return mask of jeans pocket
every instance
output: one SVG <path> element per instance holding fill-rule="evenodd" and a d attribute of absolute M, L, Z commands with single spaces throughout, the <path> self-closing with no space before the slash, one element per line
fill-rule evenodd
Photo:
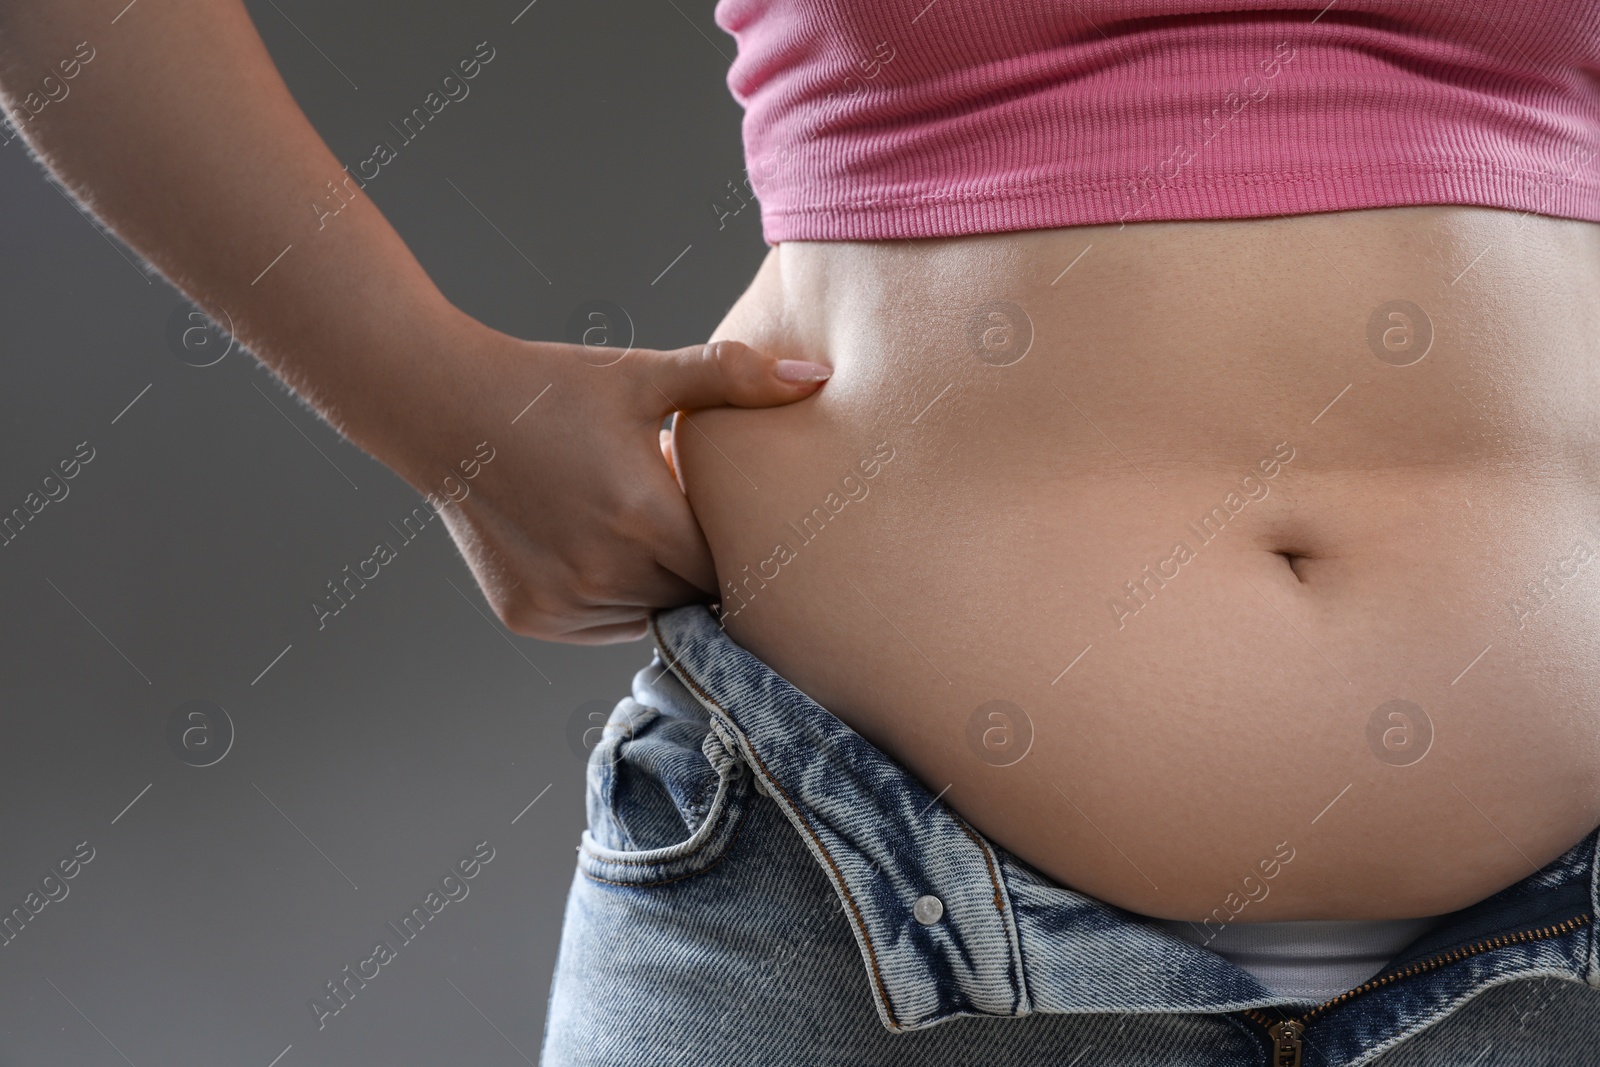
<path fill-rule="evenodd" d="M 751 776 L 722 725 L 670 709 L 657 709 L 625 697 L 612 712 L 600 742 L 590 753 L 587 774 L 588 825 L 579 845 L 579 870 L 599 882 L 641 888 L 675 882 L 700 874 L 719 862 L 733 840 L 749 801 Z"/>

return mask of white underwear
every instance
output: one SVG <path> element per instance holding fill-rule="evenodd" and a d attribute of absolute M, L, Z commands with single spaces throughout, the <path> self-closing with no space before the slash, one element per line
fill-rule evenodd
<path fill-rule="evenodd" d="M 1287 997 L 1327 1000 L 1359 985 L 1378 974 L 1388 962 L 1439 921 L 1438 916 L 1413 919 L 1383 920 L 1317 920 L 1230 924 L 1219 931 L 1181 920 L 1149 920 L 1174 936 L 1215 953 L 1254 975 L 1269 990 Z"/>

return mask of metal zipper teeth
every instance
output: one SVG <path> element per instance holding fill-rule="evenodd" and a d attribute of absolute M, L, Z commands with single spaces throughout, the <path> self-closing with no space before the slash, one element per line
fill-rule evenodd
<path fill-rule="evenodd" d="M 1240 1012 L 1269 1030 L 1274 1026 L 1287 1021 L 1297 1022 L 1304 1026 L 1317 1017 L 1358 995 L 1475 955 L 1509 945 L 1547 939 L 1564 934 L 1591 921 L 1589 914 L 1581 914 L 1561 923 L 1539 929 L 1494 937 L 1410 965 L 1403 970 L 1374 978 L 1312 1009 L 1304 1015 L 1291 1019 L 1273 1018 L 1256 1009 L 1244 1009 Z"/>

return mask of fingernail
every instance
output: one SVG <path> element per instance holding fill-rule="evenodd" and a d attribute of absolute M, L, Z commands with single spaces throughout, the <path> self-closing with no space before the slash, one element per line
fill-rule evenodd
<path fill-rule="evenodd" d="M 833 374 L 832 368 L 811 361 L 780 359 L 775 366 L 775 376 L 781 381 L 795 384 L 826 381 Z"/>

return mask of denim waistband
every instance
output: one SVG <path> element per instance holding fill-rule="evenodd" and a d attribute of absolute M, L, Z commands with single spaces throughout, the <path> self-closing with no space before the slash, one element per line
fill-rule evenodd
<path fill-rule="evenodd" d="M 659 657 L 673 673 L 659 684 L 686 690 L 706 710 L 715 733 L 752 769 L 758 787 L 778 804 L 832 882 L 855 935 L 880 1017 L 890 1030 L 914 1030 L 962 1015 L 1016 1016 L 1037 1012 L 1228 1012 L 1293 1004 L 1217 954 L 1184 942 L 1137 915 L 1056 884 L 976 831 L 894 761 L 729 638 L 706 607 L 696 605 L 656 614 L 651 625 Z M 1361 1001 L 1366 1013 L 1379 1007 L 1391 1026 L 1404 1030 L 1440 1016 L 1491 985 L 1525 976 L 1552 975 L 1600 986 L 1592 927 L 1600 869 L 1594 833 L 1518 884 L 1445 918 L 1388 964 Z M 1317 1007 L 1326 1020 L 1320 1047 L 1331 1054 L 1340 1042 L 1332 1004 Z M 1371 1041 L 1370 1014 L 1347 1037 L 1352 1050 Z"/>

